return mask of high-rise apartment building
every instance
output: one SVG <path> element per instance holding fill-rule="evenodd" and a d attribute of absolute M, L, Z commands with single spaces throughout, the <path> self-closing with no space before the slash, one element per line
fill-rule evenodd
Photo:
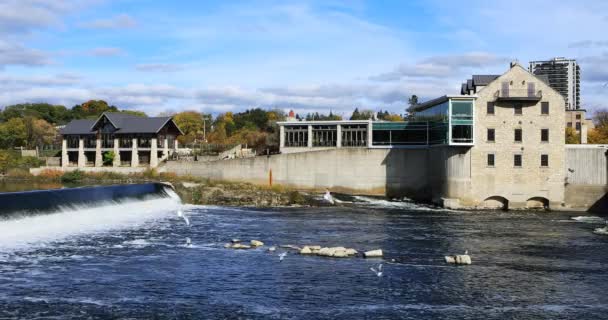
<path fill-rule="evenodd" d="M 580 68 L 575 59 L 567 59 L 562 57 L 558 57 L 553 59 L 544 61 L 534 61 L 530 62 L 529 71 L 535 75 L 545 79 L 549 85 L 564 96 L 566 100 L 566 110 L 575 110 L 580 109 Z"/>

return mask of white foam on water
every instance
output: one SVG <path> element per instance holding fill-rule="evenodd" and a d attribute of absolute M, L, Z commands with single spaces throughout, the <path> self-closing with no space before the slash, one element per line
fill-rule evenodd
<path fill-rule="evenodd" d="M 176 211 L 181 205 L 178 197 L 168 197 L 143 200 L 128 200 L 121 202 L 110 201 L 95 205 L 94 207 L 81 205 L 63 208 L 57 212 L 43 215 L 24 216 L 20 218 L 0 221 L 0 251 L 26 250 L 35 247 L 47 246 L 49 242 L 60 240 L 70 237 L 119 229 L 126 229 L 140 226 L 150 221 L 174 216 Z"/>
<path fill-rule="evenodd" d="M 383 199 L 374 198 L 363 196 L 354 196 L 353 198 L 366 205 L 375 206 L 383 208 L 400 208 L 413 210 L 424 211 L 455 211 L 438 207 L 434 207 L 427 205 L 419 204 L 412 202 L 407 198 L 404 198 L 404 201 L 391 201 Z"/>
<path fill-rule="evenodd" d="M 574 216 L 576 217 L 571 217 L 571 219 L 579 222 L 588 223 L 606 223 L 606 219 L 601 217 L 595 216 Z"/>

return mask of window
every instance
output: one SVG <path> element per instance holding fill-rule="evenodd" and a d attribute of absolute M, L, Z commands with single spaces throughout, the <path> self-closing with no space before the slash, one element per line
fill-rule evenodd
<path fill-rule="evenodd" d="M 495 129 L 487 129 L 487 141 L 490 142 L 494 142 L 495 140 Z"/>
<path fill-rule="evenodd" d="M 576 114 L 576 119 L 579 120 L 581 119 L 581 115 L 580 114 Z"/>
<path fill-rule="evenodd" d="M 522 155 L 520 154 L 515 154 L 514 157 L 514 167 L 521 167 L 522 165 Z"/>
<path fill-rule="evenodd" d="M 549 165 L 549 158 L 548 154 L 541 154 L 541 167 L 548 167 Z"/>
<path fill-rule="evenodd" d="M 572 122 L 567 122 L 567 127 L 572 128 Z"/>
<path fill-rule="evenodd" d="M 546 115 L 550 114 L 549 113 L 549 102 L 541 102 L 541 114 Z"/>
<path fill-rule="evenodd" d="M 549 142 L 549 129 L 541 129 L 541 142 Z"/>
<path fill-rule="evenodd" d="M 487 102 L 487 114 L 490 115 L 494 115 L 495 113 L 495 106 L 493 102 Z"/>
<path fill-rule="evenodd" d="M 514 114 L 517 115 L 522 115 L 522 105 L 520 104 L 516 104 L 514 107 Z"/>
<path fill-rule="evenodd" d="M 495 154 L 488 154 L 487 157 L 487 166 L 490 167 L 494 167 L 495 165 Z"/>
<path fill-rule="evenodd" d="M 581 123 L 580 122 L 576 122 L 576 130 L 579 131 L 581 130 Z"/>
<path fill-rule="evenodd" d="M 517 142 L 522 142 L 522 129 L 515 129 L 514 132 L 514 141 Z"/>

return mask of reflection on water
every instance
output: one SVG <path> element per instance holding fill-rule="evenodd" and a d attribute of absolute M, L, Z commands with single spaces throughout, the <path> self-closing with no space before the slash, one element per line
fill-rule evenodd
<path fill-rule="evenodd" d="M 202 319 L 208 318 L 248 319 L 287 318 L 326 319 L 403 319 L 606 319 L 608 308 L 607 238 L 591 234 L 595 224 L 587 222 L 562 223 L 577 214 L 560 213 L 492 212 L 469 213 L 449 212 L 434 209 L 420 210 L 407 204 L 384 206 L 380 203 L 360 203 L 353 207 L 341 207 L 258 210 L 239 208 L 183 206 L 183 214 L 189 217 L 189 227 L 175 209 L 168 203 L 99 210 L 106 216 L 107 227 L 61 232 L 53 239 L 53 229 L 46 231 L 51 235 L 24 248 L 0 250 L 0 317 L 31 318 L 37 317 Z M 279 256 L 284 251 L 269 252 L 263 248 L 282 244 L 312 244 L 352 247 L 360 251 L 378 248 L 384 249 L 383 276 L 379 277 L 369 269 L 379 264 L 380 260 L 359 258 L 337 259 L 289 254 L 279 263 Z M 233 238 L 262 240 L 267 246 L 256 250 L 224 249 L 223 244 Z M 443 255 L 464 252 L 471 252 L 474 265 L 461 267 L 444 265 Z M 142 210 L 140 223 L 120 218 L 121 213 L 133 214 Z M 62 230 L 59 223 L 52 227 Z M 187 237 L 191 245 L 184 245 Z"/>
<path fill-rule="evenodd" d="M 61 189 L 64 186 L 58 182 L 44 182 L 32 181 L 12 180 L 8 180 L 0 179 L 0 192 L 16 192 L 34 190 Z"/>

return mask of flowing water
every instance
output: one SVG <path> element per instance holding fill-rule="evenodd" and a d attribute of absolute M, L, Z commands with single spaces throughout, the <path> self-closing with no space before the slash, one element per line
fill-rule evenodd
<path fill-rule="evenodd" d="M 263 210 L 199 206 L 182 206 L 175 197 L 158 197 L 144 200 L 106 203 L 102 206 L 65 208 L 56 214 L 25 217 L 0 222 L 0 318 L 53 319 L 361 319 L 608 319 L 608 237 L 593 234 L 591 230 L 603 224 L 603 218 L 569 218 L 584 214 L 525 212 L 468 212 L 446 211 L 404 202 L 390 202 L 358 197 L 345 206 L 318 208 L 283 208 Z M 352 247 L 358 250 L 384 249 L 384 260 L 356 258 L 337 259 L 298 255 L 279 248 L 274 252 L 267 252 L 268 245 L 311 244 Z M 262 240 L 266 246 L 253 250 L 224 249 L 224 244 L 233 238 Z M 470 266 L 445 265 L 444 254 L 460 254 L 466 250 L 471 254 L 473 262 Z M 382 276 L 370 271 L 383 263 Z"/>

